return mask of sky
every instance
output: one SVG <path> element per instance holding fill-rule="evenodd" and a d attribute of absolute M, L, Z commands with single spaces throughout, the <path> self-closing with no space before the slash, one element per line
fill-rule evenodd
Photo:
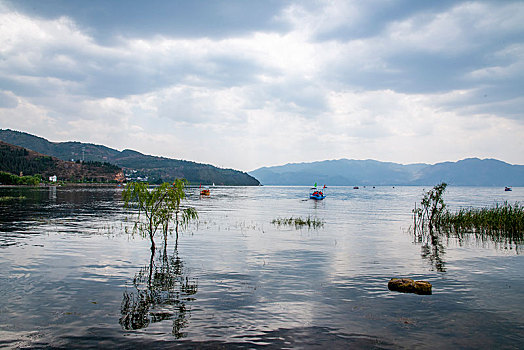
<path fill-rule="evenodd" d="M 425 1 L 411 0 L 301 1 L 252 0 L 204 1 L 6 0 L 0 0 L 0 128 L 28 132 L 55 142 L 78 141 L 99 144 L 120 150 L 131 149 L 147 154 L 194 161 L 248 172 L 260 167 L 332 159 L 372 159 L 406 164 L 454 161 L 470 157 L 495 158 L 513 164 L 524 164 L 524 1 Z"/>

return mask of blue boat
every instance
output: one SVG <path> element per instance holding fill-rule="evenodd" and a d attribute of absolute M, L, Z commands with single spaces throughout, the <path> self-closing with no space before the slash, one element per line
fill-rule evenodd
<path fill-rule="evenodd" d="M 326 196 L 323 191 L 326 187 L 324 184 L 324 187 L 321 189 L 317 189 L 316 184 L 315 182 L 315 186 L 310 189 L 310 199 L 319 200 L 321 200 L 325 198 Z"/>

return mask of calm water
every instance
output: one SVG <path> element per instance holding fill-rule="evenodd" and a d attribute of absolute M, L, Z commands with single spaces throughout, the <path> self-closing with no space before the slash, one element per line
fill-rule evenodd
<path fill-rule="evenodd" d="M 416 241 L 408 230 L 412 222 L 411 211 L 422 195 L 423 187 L 329 188 L 327 198 L 320 202 L 307 200 L 308 187 L 245 187 L 241 188 L 213 188 L 207 199 L 190 192 L 189 204 L 197 208 L 201 219 L 182 233 L 176 246 L 172 236 L 165 251 L 158 235 L 159 250 L 151 257 L 148 241 L 132 234 L 132 225 L 123 209 L 119 189 L 84 188 L 0 189 L 0 196 L 24 197 L 0 202 L 0 347 L 56 348 L 107 347 L 122 348 L 147 347 L 228 348 L 348 348 L 521 348 L 524 341 L 524 263 L 521 246 L 470 239 L 460 242 L 453 238 L 443 238 L 436 244 Z M 514 188 L 511 193 L 499 188 L 449 187 L 445 198 L 450 208 L 491 206 L 496 203 L 524 201 L 524 188 Z M 392 292 L 386 287 L 390 278 L 400 276 L 431 281 L 434 295 L 424 296 Z M 323 219 L 324 227 L 314 230 L 272 225 L 272 219 L 293 217 Z"/>

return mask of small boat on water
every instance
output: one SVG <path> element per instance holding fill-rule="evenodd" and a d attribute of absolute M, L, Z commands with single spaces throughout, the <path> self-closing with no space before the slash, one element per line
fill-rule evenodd
<path fill-rule="evenodd" d="M 506 191 L 512 191 L 512 188 L 511 187 L 507 187 L 506 185 L 505 190 Z"/>
<path fill-rule="evenodd" d="M 210 191 L 209 187 L 204 187 L 203 190 L 201 184 L 200 187 L 200 195 L 208 196 L 210 195 Z"/>
<path fill-rule="evenodd" d="M 314 186 L 310 190 L 310 199 L 319 200 L 321 200 L 325 198 L 327 196 L 323 193 L 326 187 L 325 184 L 322 189 L 318 189 L 317 186 L 316 182 Z"/>

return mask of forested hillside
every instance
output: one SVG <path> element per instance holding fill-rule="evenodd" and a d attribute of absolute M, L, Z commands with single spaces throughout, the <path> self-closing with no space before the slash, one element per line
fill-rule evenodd
<path fill-rule="evenodd" d="M 56 171 L 56 165 L 52 158 L 53 157 L 43 155 L 38 157 L 35 153 L 30 156 L 29 150 L 0 142 L 0 171 L 9 172 L 15 174 L 21 173 L 29 175 L 42 174 Z"/>
<path fill-rule="evenodd" d="M 154 183 L 165 181 L 171 181 L 177 178 L 185 178 L 192 184 L 241 185 L 255 186 L 260 184 L 258 180 L 244 172 L 232 169 L 219 168 L 212 165 L 183 160 L 147 155 L 128 149 L 120 151 L 104 146 L 87 143 L 73 142 L 51 142 L 43 138 L 26 133 L 7 129 L 8 130 L 0 130 L 0 140 L 11 144 L 20 146 L 40 153 L 47 154 L 68 161 L 81 159 L 88 161 L 108 162 L 123 168 L 126 173 L 143 178 L 147 177 L 149 182 Z"/>
<path fill-rule="evenodd" d="M 109 182 L 123 180 L 122 170 L 117 166 L 108 163 L 98 162 L 67 162 L 54 157 L 42 154 L 17 146 L 0 141 L 0 171 L 16 175 L 40 175 L 43 179 L 47 179 L 51 176 L 57 175 L 58 180 L 67 181 Z"/>

